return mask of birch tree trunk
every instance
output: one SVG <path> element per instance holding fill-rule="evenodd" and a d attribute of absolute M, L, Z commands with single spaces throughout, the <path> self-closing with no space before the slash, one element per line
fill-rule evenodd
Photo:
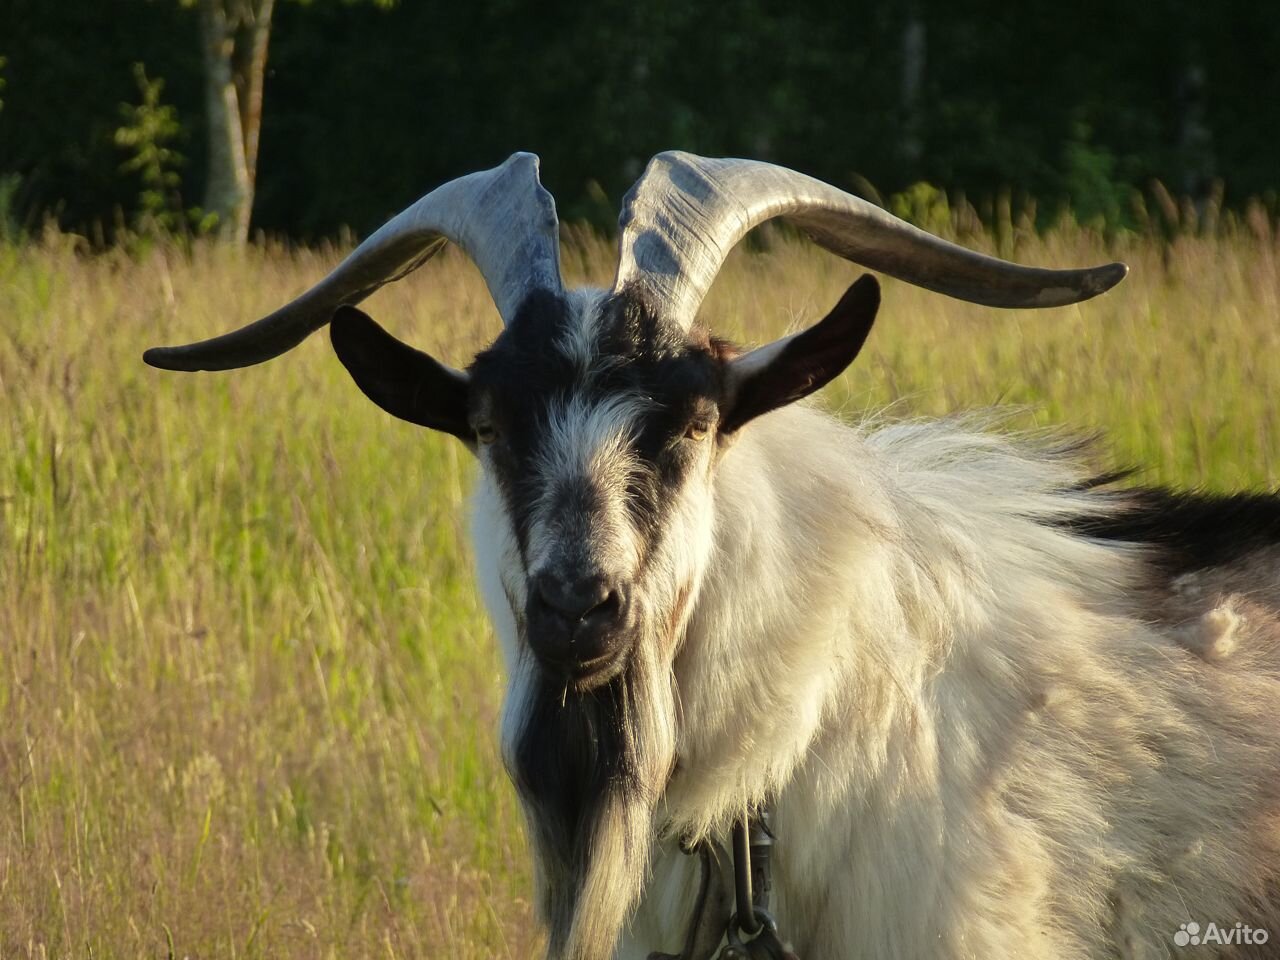
<path fill-rule="evenodd" d="M 926 25 L 915 3 L 909 6 L 908 18 L 904 26 L 902 38 L 902 66 L 901 83 L 902 125 L 901 154 L 914 175 L 915 169 L 923 154 L 923 122 L 921 104 L 921 95 L 926 67 L 927 39 Z"/>
<path fill-rule="evenodd" d="M 206 117 L 208 140 L 208 174 L 204 202 L 206 212 L 218 215 L 218 236 L 239 245 L 247 242 L 254 194 L 267 52 L 274 0 L 198 0 L 204 70 Z"/>
<path fill-rule="evenodd" d="M 256 0 L 252 14 L 252 21 L 247 28 L 247 42 L 241 45 L 245 55 L 236 77 L 244 144 L 245 161 L 251 186 L 256 183 L 258 151 L 268 47 L 275 0 Z"/>

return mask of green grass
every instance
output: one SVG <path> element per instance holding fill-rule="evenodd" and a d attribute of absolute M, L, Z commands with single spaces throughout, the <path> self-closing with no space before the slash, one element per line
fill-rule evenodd
<path fill-rule="evenodd" d="M 69 238 L 49 237 L 40 246 L 0 248 L 0 957 L 534 957 L 541 951 L 528 900 L 530 875 L 520 816 L 494 743 L 502 686 L 493 639 L 471 584 L 464 503 L 474 467 L 460 445 L 382 415 L 348 381 L 322 335 L 273 363 L 232 374 L 166 375 L 140 363 L 145 346 L 207 336 L 269 311 L 320 277 L 340 253 L 155 249 L 143 257 L 81 254 Z M 1126 258 L 1134 276 L 1101 301 L 1045 313 L 996 313 L 887 281 L 881 322 L 856 366 L 823 396 L 851 418 L 890 404 L 896 416 L 1001 404 L 1028 405 L 1018 422 L 1105 431 L 1117 462 L 1145 465 L 1146 480 L 1227 489 L 1276 485 L 1280 319 L 1276 240 L 1265 225 L 1162 245 L 1136 240 L 1110 246 L 1078 227 L 1018 240 L 1006 252 L 1023 261 L 1062 266 Z M 810 247 L 775 236 L 769 254 L 736 254 L 703 311 L 721 333 L 757 341 L 818 318 L 859 271 Z M 399 335 L 460 365 L 499 328 L 475 269 L 452 253 L 369 301 L 369 309 Z M 604 283 L 612 275 L 612 246 L 579 236 L 565 253 L 570 277 Z"/>

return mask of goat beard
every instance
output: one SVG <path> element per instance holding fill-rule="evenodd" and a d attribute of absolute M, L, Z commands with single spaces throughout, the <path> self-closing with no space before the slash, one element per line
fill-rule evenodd
<path fill-rule="evenodd" d="M 563 682 L 537 671 L 515 752 L 514 776 L 528 818 L 539 875 L 541 911 L 549 933 L 548 956 L 552 960 L 601 960 L 610 956 L 644 884 L 653 841 L 655 811 L 674 765 L 676 703 L 669 672 L 660 668 L 641 641 L 624 671 L 601 687 L 585 693 L 566 692 Z"/>

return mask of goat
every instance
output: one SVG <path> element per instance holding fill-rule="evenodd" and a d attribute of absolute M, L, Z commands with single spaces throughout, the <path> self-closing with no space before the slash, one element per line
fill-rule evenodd
<path fill-rule="evenodd" d="M 323 281 L 263 320 L 203 343 L 147 351 L 147 363 L 175 370 L 223 370 L 275 358 L 330 321 L 333 348 L 362 391 L 389 414 L 458 437 L 481 462 L 472 529 L 478 580 L 502 647 L 508 683 L 501 724 L 502 755 L 525 810 L 550 960 L 598 960 L 680 948 L 699 869 L 676 843 L 720 838 L 744 812 L 769 803 L 776 829 L 774 913 L 806 958 L 1096 958 L 1168 956 L 1194 920 L 1249 924 L 1255 947 L 1280 930 L 1280 579 L 1280 497 L 1220 497 L 1115 488 L 1091 473 L 1078 449 L 1010 438 L 958 420 L 850 427 L 798 401 L 829 382 L 857 356 L 880 305 L 876 280 L 863 275 L 816 326 L 750 351 L 737 350 L 694 322 L 700 303 L 731 248 L 756 224 L 781 216 L 841 257 L 944 294 L 998 307 L 1046 307 L 1083 301 L 1120 282 L 1125 265 L 1049 271 L 1010 264 L 932 237 L 829 185 L 771 164 L 667 153 L 655 157 L 623 202 L 618 274 L 611 290 L 562 288 L 555 207 L 530 154 L 443 185 L 377 230 Z M 450 240 L 477 262 L 506 326 L 491 346 L 460 371 L 395 340 L 354 306 L 374 290 L 418 267 Z"/>

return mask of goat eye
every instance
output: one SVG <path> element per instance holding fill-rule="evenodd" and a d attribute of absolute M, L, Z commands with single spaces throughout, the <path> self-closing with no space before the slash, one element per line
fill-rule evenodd
<path fill-rule="evenodd" d="M 696 442 L 705 439 L 710 431 L 710 426 L 707 422 L 695 421 L 688 426 L 684 435 L 685 439 Z"/>
<path fill-rule="evenodd" d="M 482 444 L 490 444 L 497 438 L 497 430 L 491 422 L 484 422 L 479 422 L 475 424 L 475 435 L 478 442 Z"/>

